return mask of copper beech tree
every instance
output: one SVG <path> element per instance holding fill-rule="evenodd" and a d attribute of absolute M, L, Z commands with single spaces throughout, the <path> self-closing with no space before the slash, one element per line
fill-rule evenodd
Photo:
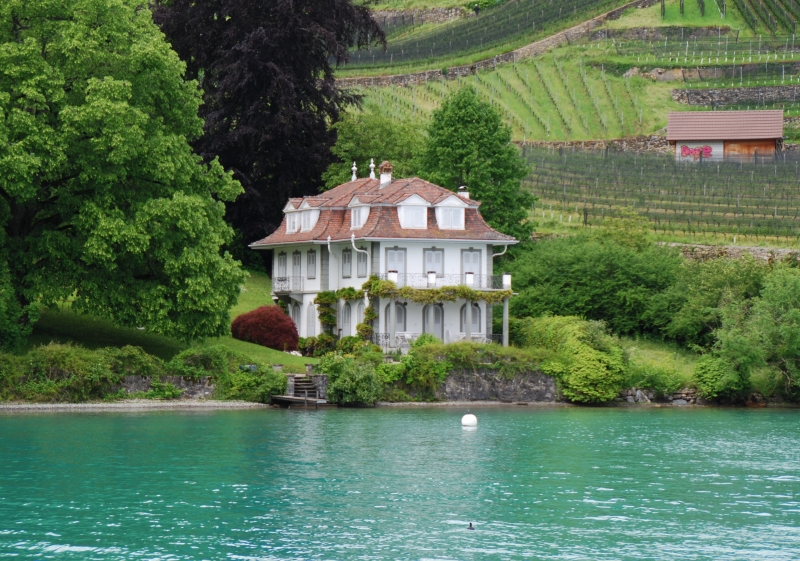
<path fill-rule="evenodd" d="M 288 198 L 316 193 L 322 185 L 321 176 L 333 159 L 330 150 L 337 137 L 330 124 L 337 122 L 343 109 L 360 101 L 357 94 L 337 87 L 334 77 L 334 67 L 347 61 L 352 48 L 385 43 L 384 35 L 365 3 L 342 0 L 161 0 L 154 8 L 154 17 L 180 56 L 187 64 L 189 77 L 199 79 L 204 98 L 201 114 L 205 121 L 204 135 L 194 143 L 199 152 L 209 160 L 217 156 L 225 167 L 232 170 L 245 189 L 245 194 L 227 205 L 227 219 L 250 241 L 260 238 L 280 224 L 283 204 Z"/>

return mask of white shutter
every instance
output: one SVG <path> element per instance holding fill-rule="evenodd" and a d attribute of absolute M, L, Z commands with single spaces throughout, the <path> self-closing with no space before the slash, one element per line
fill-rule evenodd
<path fill-rule="evenodd" d="M 434 256 L 436 252 L 432 251 L 425 251 L 425 273 L 431 272 L 436 270 L 434 262 Z"/>

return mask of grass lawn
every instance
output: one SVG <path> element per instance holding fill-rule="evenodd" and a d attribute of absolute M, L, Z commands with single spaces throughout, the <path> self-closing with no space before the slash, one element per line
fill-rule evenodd
<path fill-rule="evenodd" d="M 695 366 L 700 357 L 699 355 L 680 347 L 676 344 L 657 340 L 636 338 L 622 338 L 621 342 L 624 349 L 628 352 L 631 363 L 657 366 L 674 370 L 682 382 L 682 387 L 690 384 Z"/>
<path fill-rule="evenodd" d="M 47 310 L 36 325 L 25 350 L 54 341 L 62 343 L 71 343 L 92 349 L 104 347 L 121 347 L 127 345 L 139 346 L 147 352 L 166 360 L 190 346 L 175 339 L 133 328 L 116 327 L 107 319 L 81 315 L 73 313 L 67 304 L 60 309 Z M 250 343 L 236 340 L 230 337 L 209 338 L 193 345 L 202 347 L 221 344 L 250 358 L 255 362 L 267 364 L 284 364 L 285 370 L 293 372 L 305 372 L 305 363 L 316 363 L 318 359 L 303 357 L 299 357 Z M 242 293 L 237 304 L 231 311 L 232 318 L 263 305 L 272 305 L 270 294 L 271 286 L 269 277 L 263 273 L 251 272 L 243 288 Z"/>

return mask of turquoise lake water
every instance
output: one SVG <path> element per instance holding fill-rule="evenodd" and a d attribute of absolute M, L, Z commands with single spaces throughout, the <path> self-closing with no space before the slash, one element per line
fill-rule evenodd
<path fill-rule="evenodd" d="M 77 560 L 314 559 L 491 560 L 704 559 L 779 560 L 800 559 L 800 410 L 522 408 L 478 409 L 479 427 L 473 431 L 461 429 L 460 418 L 466 409 L 285 411 L 271 410 L 242 411 L 0 415 L 0 558 Z"/>

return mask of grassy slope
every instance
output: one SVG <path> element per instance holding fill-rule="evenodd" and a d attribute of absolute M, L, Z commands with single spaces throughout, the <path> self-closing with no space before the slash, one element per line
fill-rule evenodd
<path fill-rule="evenodd" d="M 692 386 L 693 372 L 700 355 L 693 353 L 674 344 L 656 340 L 623 338 L 621 342 L 623 347 L 628 353 L 631 363 L 643 365 L 650 365 L 675 371 L 682 382 L 681 387 Z"/>
<path fill-rule="evenodd" d="M 47 310 L 34 328 L 34 332 L 28 343 L 28 348 L 55 341 L 63 343 L 69 342 L 91 348 L 110 346 L 120 347 L 126 345 L 140 346 L 147 352 L 167 360 L 189 346 L 175 339 L 130 328 L 115 327 L 109 320 L 79 315 L 71 312 L 66 306 L 59 310 Z M 305 372 L 304 364 L 317 361 L 315 359 L 298 357 L 257 345 L 236 340 L 229 336 L 195 343 L 196 346 L 207 346 L 221 344 L 258 362 L 269 364 L 283 363 L 288 371 Z M 251 272 L 237 304 L 231 311 L 232 318 L 263 305 L 272 305 L 270 294 L 271 287 L 269 277 L 264 273 Z"/>

